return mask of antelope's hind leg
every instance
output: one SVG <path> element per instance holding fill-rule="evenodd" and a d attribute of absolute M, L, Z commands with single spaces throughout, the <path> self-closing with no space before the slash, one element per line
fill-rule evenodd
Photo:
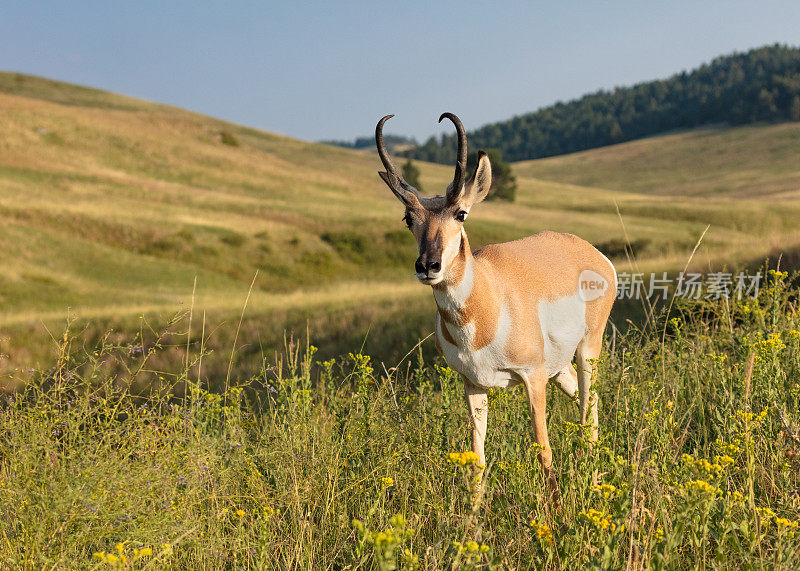
<path fill-rule="evenodd" d="M 581 425 L 587 425 L 587 419 L 591 426 L 590 441 L 595 443 L 598 439 L 599 429 L 599 416 L 598 412 L 599 400 L 597 393 L 592 388 L 593 383 L 597 380 L 597 360 L 600 355 L 602 347 L 602 329 L 598 332 L 590 332 L 580 343 L 577 350 L 577 369 L 580 418 Z"/>
<path fill-rule="evenodd" d="M 546 391 L 548 380 L 547 374 L 542 366 L 523 378 L 528 398 L 535 442 L 541 447 L 537 454 L 543 469 L 550 496 L 557 508 L 560 508 L 560 495 L 552 464 L 552 452 L 548 437 L 546 411 Z"/>

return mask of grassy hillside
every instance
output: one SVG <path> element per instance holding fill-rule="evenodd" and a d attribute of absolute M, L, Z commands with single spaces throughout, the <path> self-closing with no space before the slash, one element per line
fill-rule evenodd
<path fill-rule="evenodd" d="M 516 163 L 515 172 L 522 176 L 586 186 L 648 194 L 692 197 L 784 200 L 800 198 L 800 123 L 707 128 L 677 133 L 551 158 Z"/>
<path fill-rule="evenodd" d="M 415 246 L 400 220 L 402 209 L 375 174 L 379 163 L 374 155 L 286 138 L 177 109 L 86 88 L 18 74 L 0 74 L 0 240 L 5 247 L 0 260 L 0 350 L 11 357 L 0 360 L 0 368 L 28 367 L 53 349 L 30 348 L 36 336 L 46 341 L 67 315 L 94 322 L 96 336 L 107 328 L 136 332 L 141 315 L 164 323 L 170 314 L 190 307 L 196 277 L 194 312 L 207 312 L 209 331 L 233 330 L 256 272 L 243 327 L 246 344 L 268 350 L 282 337 L 283 330 L 330 322 L 323 315 L 334 308 L 343 327 L 356 322 L 361 329 L 347 334 L 363 338 L 372 322 L 371 339 L 384 338 L 377 331 L 398 330 L 410 321 L 416 324 L 402 343 L 429 330 L 430 294 L 411 277 Z M 792 183 L 798 179 L 793 159 L 797 147 L 796 126 L 781 125 L 675 135 L 515 166 L 520 187 L 516 204 L 481 204 L 467 225 L 473 246 L 516 238 L 547 228 L 579 234 L 615 256 L 620 271 L 630 269 L 618 246 L 626 236 L 638 244 L 639 267 L 645 271 L 679 270 L 707 223 L 712 225 L 695 259 L 698 267 L 746 263 L 780 250 L 792 251 L 800 241 Z M 422 181 L 428 191 L 443 189 L 452 175 L 451 167 L 421 163 Z M 343 348 L 334 342 L 340 333 L 327 331 L 332 352 Z M 391 350 L 402 351 L 396 338 Z"/>
<path fill-rule="evenodd" d="M 756 262 L 768 255 L 776 258 L 782 254 L 797 263 L 800 240 L 797 223 L 800 205 L 800 124 L 784 124 L 705 129 L 667 135 L 551 158 L 514 163 L 514 171 L 521 182 L 521 204 L 585 213 L 594 225 L 603 219 L 597 213 L 620 210 L 631 240 L 646 238 L 650 243 L 640 260 L 643 269 L 664 266 L 665 271 L 673 270 L 684 260 L 698 229 L 709 223 L 710 228 L 696 259 L 696 267 L 705 269 L 727 265 L 734 267 L 747 261 Z M 619 220 L 608 229 L 612 236 L 620 231 Z"/>

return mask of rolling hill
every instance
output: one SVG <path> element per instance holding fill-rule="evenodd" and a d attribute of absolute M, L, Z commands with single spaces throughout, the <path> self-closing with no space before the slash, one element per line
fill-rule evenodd
<path fill-rule="evenodd" d="M 58 331 L 67 315 L 77 318 L 96 339 L 113 326 L 122 342 L 126 332 L 142 331 L 142 323 L 166 323 L 170 314 L 193 307 L 197 329 L 202 311 L 214 336 L 206 345 L 227 351 L 252 282 L 240 339 L 256 360 L 280 344 L 285 328 L 304 329 L 307 320 L 323 352 L 332 353 L 367 337 L 367 349 L 389 358 L 403 353 L 430 329 L 431 295 L 411 277 L 415 245 L 400 220 L 403 211 L 377 177 L 378 157 L 367 153 L 295 140 L 178 109 L 91 89 L 13 73 L 0 73 L 0 354 L 0 368 L 28 367 L 53 352 L 48 330 Z M 546 228 L 579 234 L 617 257 L 620 272 L 628 267 L 618 248 L 626 236 L 638 245 L 638 267 L 645 271 L 678 271 L 707 224 L 712 224 L 694 263 L 702 268 L 751 263 L 773 252 L 797 250 L 800 124 L 783 124 L 688 131 L 550 159 L 515 164 L 519 188 L 516 204 L 486 203 L 477 208 L 468 225 L 472 246 L 520 237 Z M 443 188 L 453 175 L 450 166 L 421 163 L 422 181 L 426 189 Z"/>

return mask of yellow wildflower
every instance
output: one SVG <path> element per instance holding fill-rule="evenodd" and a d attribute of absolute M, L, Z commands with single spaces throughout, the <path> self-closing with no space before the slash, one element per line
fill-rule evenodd
<path fill-rule="evenodd" d="M 776 518 L 776 514 L 769 508 L 755 507 L 756 511 L 760 517 L 760 522 L 762 527 L 768 528 L 771 522 Z"/>
<path fill-rule="evenodd" d="M 539 540 L 545 544 L 549 546 L 553 546 L 553 536 L 552 531 L 548 525 L 538 523 L 534 520 L 531 520 L 530 525 L 531 528 L 536 535 Z"/>
<path fill-rule="evenodd" d="M 586 512 L 580 512 L 579 515 L 584 518 L 596 528 L 602 530 L 606 530 L 611 529 L 611 531 L 615 531 L 616 527 L 611 521 L 611 515 L 595 509 L 591 509 Z"/>
<path fill-rule="evenodd" d="M 773 354 L 778 352 L 782 350 L 786 347 L 781 339 L 779 334 L 773 333 L 766 339 L 760 342 L 760 347 L 764 354 Z"/>
<path fill-rule="evenodd" d="M 711 354 L 710 356 L 713 362 L 718 365 L 722 365 L 727 358 L 727 355 L 723 354 Z"/>
<path fill-rule="evenodd" d="M 773 519 L 780 529 L 780 527 L 791 529 L 797 529 L 800 525 L 797 521 L 793 521 L 786 518 L 775 517 L 777 518 Z"/>
<path fill-rule="evenodd" d="M 694 492 L 700 494 L 714 495 L 720 491 L 719 489 L 704 480 L 695 480 L 685 483 L 684 487 L 687 492 Z"/>
<path fill-rule="evenodd" d="M 741 452 L 741 448 L 740 445 L 742 441 L 738 438 L 731 442 L 727 443 L 719 437 L 716 441 L 716 443 L 723 455 L 731 456 L 735 456 Z"/>
<path fill-rule="evenodd" d="M 714 456 L 714 462 L 722 467 L 723 469 L 734 463 L 736 461 L 730 456 L 728 455 Z"/>
<path fill-rule="evenodd" d="M 390 477 L 383 477 L 381 480 L 381 484 L 383 489 L 389 488 L 393 486 L 394 482 L 392 478 Z"/>
<path fill-rule="evenodd" d="M 616 487 L 610 484 L 601 484 L 598 486 L 594 486 L 593 490 L 603 497 L 604 499 L 608 499 L 613 496 L 613 494 L 617 491 Z"/>
<path fill-rule="evenodd" d="M 710 476 L 715 477 L 721 475 L 725 468 L 734 462 L 734 459 L 726 455 L 714 457 L 714 464 L 705 459 L 694 459 L 694 457 L 688 454 L 682 454 L 682 460 L 685 465 L 692 467 L 699 472 L 703 472 Z"/>
<path fill-rule="evenodd" d="M 477 464 L 480 460 L 479 456 L 475 452 L 471 451 L 467 451 L 463 452 L 452 452 L 448 454 L 448 462 L 458 465 L 464 466 L 469 465 Z"/>

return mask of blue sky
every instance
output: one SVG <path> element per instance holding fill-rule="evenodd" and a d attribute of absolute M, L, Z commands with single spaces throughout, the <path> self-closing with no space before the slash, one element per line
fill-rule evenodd
<path fill-rule="evenodd" d="M 772 43 L 800 44 L 800 1 L 750 1 L 654 2 L 633 1 L 423 2 L 264 2 L 150 1 L 11 1 L 4 2 L 0 17 L 0 70 L 18 71 L 83 84 L 177 106 L 306 140 L 347 139 L 369 135 L 382 114 L 398 114 L 387 131 L 412 135 L 421 140 L 452 126 L 437 126 L 436 119 L 445 110 L 457 113 L 469 129 L 596 90 L 664 77 L 724 54 Z"/>

